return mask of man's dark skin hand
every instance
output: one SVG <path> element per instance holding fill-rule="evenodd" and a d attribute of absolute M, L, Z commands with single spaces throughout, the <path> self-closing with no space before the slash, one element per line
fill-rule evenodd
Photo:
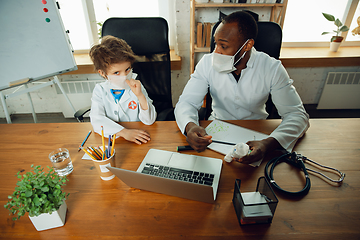
<path fill-rule="evenodd" d="M 250 164 L 258 161 L 263 159 L 267 152 L 281 147 L 277 140 L 271 137 L 258 141 L 249 141 L 245 144 L 249 145 L 251 152 L 250 154 L 240 159 L 232 159 L 238 162 L 246 164 Z M 203 127 L 199 126 L 192 122 L 189 122 L 185 128 L 186 132 L 186 139 L 189 144 L 192 148 L 198 152 L 203 152 L 212 141 L 212 136 L 208 135 Z"/>
<path fill-rule="evenodd" d="M 198 152 L 200 152 L 204 151 L 211 142 L 211 140 L 212 136 L 208 135 L 203 127 L 199 126 L 192 122 L 189 122 L 186 126 L 185 130 L 186 132 L 186 139 L 192 148 Z"/>

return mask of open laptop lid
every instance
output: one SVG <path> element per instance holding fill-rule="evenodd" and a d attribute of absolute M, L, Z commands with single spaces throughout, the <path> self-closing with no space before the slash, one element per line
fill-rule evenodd
<path fill-rule="evenodd" d="M 154 176 L 123 169 L 112 167 L 106 167 L 127 185 L 130 187 L 169 195 L 198 201 L 206 202 L 210 203 L 214 203 L 215 199 L 213 192 L 213 188 L 209 186 L 186 182 Z"/>
<path fill-rule="evenodd" d="M 211 169 L 213 171 L 208 171 L 215 174 L 213 185 L 209 186 L 188 182 L 180 181 L 141 173 L 113 167 L 109 167 L 107 168 L 126 184 L 131 187 L 154 192 L 185 198 L 193 200 L 211 203 L 215 202 L 222 166 L 222 160 L 218 159 L 185 154 L 181 154 L 184 159 L 192 158 L 196 157 L 196 162 L 194 165 L 195 169 L 198 170 L 197 166 L 206 165 L 207 162 Z M 172 152 L 154 149 L 150 149 L 147 155 L 144 159 L 138 170 L 139 170 L 145 161 L 153 160 L 152 156 L 155 154 L 161 163 L 158 164 L 167 165 L 166 160 L 168 163 Z M 178 153 L 175 154 L 176 158 L 179 157 Z M 169 153 L 168 157 L 165 153 Z M 205 170 L 209 170 L 208 166 Z M 175 167 L 181 167 L 180 165 Z M 193 170 L 192 168 L 187 170 Z"/>

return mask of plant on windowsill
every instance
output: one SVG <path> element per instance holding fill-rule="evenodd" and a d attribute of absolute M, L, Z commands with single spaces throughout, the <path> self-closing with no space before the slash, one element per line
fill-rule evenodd
<path fill-rule="evenodd" d="M 336 20 L 335 17 L 333 15 L 325 13 L 322 13 L 325 18 L 329 21 L 335 22 L 334 23 L 337 28 L 335 28 L 337 29 L 332 31 L 334 32 L 323 32 L 322 35 L 333 33 L 336 33 L 336 35 L 331 37 L 330 44 L 330 50 L 336 52 L 338 49 L 340 45 L 343 40 L 343 38 L 340 34 L 349 30 L 349 28 L 345 25 L 343 25 L 341 21 L 337 18 Z"/>
<path fill-rule="evenodd" d="M 69 194 L 63 192 L 62 188 L 68 180 L 66 176 L 62 177 L 58 176 L 53 168 L 54 167 L 49 167 L 48 173 L 43 172 L 43 167 L 31 165 L 33 172 L 30 171 L 22 175 L 18 172 L 16 175 L 19 179 L 17 183 L 13 194 L 8 196 L 9 200 L 4 206 L 6 208 L 14 215 L 18 215 L 12 219 L 17 220 L 27 212 L 29 213 L 29 217 L 35 227 L 38 231 L 63 226 L 65 221 L 67 207 L 65 201 Z"/>

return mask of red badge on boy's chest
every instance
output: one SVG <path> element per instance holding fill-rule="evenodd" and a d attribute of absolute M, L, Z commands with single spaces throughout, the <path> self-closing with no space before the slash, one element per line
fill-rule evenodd
<path fill-rule="evenodd" d="M 129 101 L 128 108 L 134 110 L 137 108 L 137 103 L 135 101 L 131 101 L 130 103 Z"/>

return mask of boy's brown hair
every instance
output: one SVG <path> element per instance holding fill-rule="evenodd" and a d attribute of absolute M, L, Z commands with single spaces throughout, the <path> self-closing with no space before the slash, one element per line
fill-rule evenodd
<path fill-rule="evenodd" d="M 136 61 L 136 56 L 129 45 L 127 44 L 125 40 L 112 36 L 108 35 L 103 37 L 100 44 L 94 45 L 90 50 L 89 54 L 94 65 L 96 71 L 101 70 L 107 74 L 107 70 L 110 64 L 125 62 L 129 62 L 132 64 Z"/>

